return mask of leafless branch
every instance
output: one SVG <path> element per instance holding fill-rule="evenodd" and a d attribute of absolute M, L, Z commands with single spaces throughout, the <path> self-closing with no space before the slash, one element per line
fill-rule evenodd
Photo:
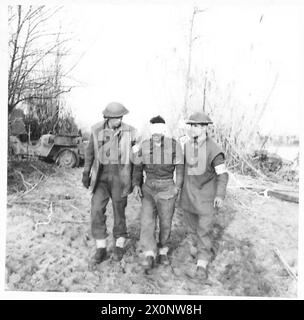
<path fill-rule="evenodd" d="M 297 281 L 297 276 L 295 272 L 293 271 L 284 258 L 279 250 L 280 249 L 275 248 L 274 251 L 274 252 L 284 267 L 285 269 L 292 278 Z"/>
<path fill-rule="evenodd" d="M 12 204 L 13 203 L 17 200 L 22 198 L 26 195 L 32 191 L 41 183 L 45 176 L 41 176 L 38 182 L 30 189 L 15 198 L 8 202 L 8 204 Z"/>
<path fill-rule="evenodd" d="M 16 104 L 21 103 L 19 102 L 30 100 L 37 99 L 41 99 L 43 98 L 45 100 L 50 99 L 48 100 L 55 99 L 61 95 L 65 93 L 67 93 L 71 91 L 74 86 L 73 86 L 71 87 L 70 87 L 66 90 L 60 90 L 59 92 L 55 93 L 52 95 L 42 95 L 44 96 L 38 95 L 29 95 L 23 98 L 16 101 Z"/>
<path fill-rule="evenodd" d="M 196 14 L 199 13 L 206 11 L 207 9 L 200 10 L 196 6 L 193 10 L 192 15 L 190 22 L 189 38 L 188 43 L 188 59 L 187 64 L 185 93 L 184 98 L 184 102 L 182 111 L 183 117 L 186 117 L 187 113 L 188 99 L 189 97 L 190 81 L 191 66 L 192 60 L 192 49 L 193 43 L 198 37 L 198 36 L 193 39 L 193 30 L 195 18 Z"/>
<path fill-rule="evenodd" d="M 46 177 L 46 175 L 40 170 L 35 166 L 33 164 L 29 165 L 44 176 Z"/>
<path fill-rule="evenodd" d="M 48 225 L 51 221 L 53 213 L 53 202 L 51 202 L 50 207 L 50 212 L 47 218 L 48 220 L 44 222 L 40 221 L 42 222 L 38 221 L 35 225 L 35 232 L 37 229 L 39 224 L 40 225 Z"/>
<path fill-rule="evenodd" d="M 206 96 L 207 80 L 207 71 L 205 74 L 204 88 L 203 91 L 203 110 L 205 113 L 206 100 Z"/>
<path fill-rule="evenodd" d="M 21 171 L 17 170 L 14 171 L 17 172 L 21 177 L 23 184 L 27 191 L 29 188 L 29 187 L 33 187 L 32 186 L 30 183 L 26 182 L 23 175 Z"/>

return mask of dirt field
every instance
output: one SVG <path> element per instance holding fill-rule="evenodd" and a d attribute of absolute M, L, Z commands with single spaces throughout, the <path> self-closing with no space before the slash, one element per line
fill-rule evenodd
<path fill-rule="evenodd" d="M 220 210 L 213 233 L 216 255 L 211 265 L 209 280 L 204 283 L 192 277 L 194 271 L 195 261 L 191 254 L 195 255 L 195 249 L 191 247 L 185 229 L 182 213 L 178 208 L 175 213 L 172 231 L 172 249 L 170 253 L 171 266 L 157 266 L 150 275 L 145 275 L 140 265 L 140 253 L 137 248 L 139 233 L 140 204 L 130 195 L 126 213 L 129 235 L 125 257 L 118 263 L 112 260 L 112 244 L 109 240 L 109 259 L 98 266 L 96 270 L 90 268 L 90 260 L 95 251 L 94 242 L 90 233 L 90 193 L 81 184 L 82 168 L 72 169 L 60 168 L 42 178 L 39 185 L 25 194 L 9 192 L 7 216 L 6 271 L 7 290 L 124 293 L 157 294 L 247 296 L 288 297 L 296 297 L 297 283 L 286 271 L 274 252 L 277 248 L 295 273 L 297 269 L 298 204 L 260 196 L 253 192 L 236 188 L 235 180 L 245 184 L 255 184 L 254 180 L 237 175 L 237 180 L 231 179 L 224 208 Z M 110 203 L 108 209 L 108 228 L 112 229 L 112 211 Z M 36 181 L 40 173 L 36 171 Z"/>

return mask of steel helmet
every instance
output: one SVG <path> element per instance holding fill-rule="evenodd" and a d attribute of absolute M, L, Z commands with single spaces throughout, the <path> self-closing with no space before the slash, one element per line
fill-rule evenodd
<path fill-rule="evenodd" d="M 196 112 L 192 114 L 191 114 L 189 118 L 185 121 L 187 125 L 188 124 L 211 124 L 213 123 L 209 116 L 206 113 L 202 112 Z"/>
<path fill-rule="evenodd" d="M 110 102 L 103 111 L 103 114 L 105 118 L 117 118 L 121 117 L 125 115 L 130 112 L 120 103 L 116 102 Z"/>

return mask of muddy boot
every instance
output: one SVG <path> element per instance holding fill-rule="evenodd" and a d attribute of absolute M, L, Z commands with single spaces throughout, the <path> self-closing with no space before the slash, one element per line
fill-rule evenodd
<path fill-rule="evenodd" d="M 106 248 L 98 248 L 96 251 L 96 252 L 93 259 L 94 261 L 94 263 L 98 264 L 104 261 L 104 259 L 105 261 L 107 256 L 107 252 Z"/>
<path fill-rule="evenodd" d="M 166 265 L 167 267 L 170 263 L 169 259 L 167 255 L 168 254 L 160 254 L 159 257 L 159 264 Z"/>
<path fill-rule="evenodd" d="M 115 247 L 114 249 L 114 253 L 113 258 L 115 261 L 121 261 L 123 257 L 124 253 L 124 248 L 119 247 Z"/>
<path fill-rule="evenodd" d="M 142 265 L 146 274 L 149 274 L 153 268 L 154 266 L 154 257 L 152 256 L 146 256 L 143 262 L 142 261 Z"/>
<path fill-rule="evenodd" d="M 168 254 L 167 256 L 169 249 L 168 247 L 161 247 L 160 249 L 159 247 L 158 263 L 164 265 L 169 265 L 170 263 L 169 259 L 168 258 Z"/>

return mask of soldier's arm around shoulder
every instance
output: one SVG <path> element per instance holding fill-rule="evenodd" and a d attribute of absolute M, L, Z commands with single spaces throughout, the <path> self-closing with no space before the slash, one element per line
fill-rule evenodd
<path fill-rule="evenodd" d="M 134 129 L 131 144 L 132 152 L 131 150 L 133 167 L 132 176 L 132 187 L 137 186 L 141 187 L 143 183 L 143 171 L 142 150 L 142 143 L 141 138 L 138 134 L 138 133 L 136 129 Z"/>
<path fill-rule="evenodd" d="M 178 140 L 173 139 L 173 143 L 175 151 L 175 153 L 174 162 L 176 170 L 176 186 L 180 189 L 181 189 L 183 185 L 184 175 L 184 153 L 182 147 L 182 146 Z"/>

